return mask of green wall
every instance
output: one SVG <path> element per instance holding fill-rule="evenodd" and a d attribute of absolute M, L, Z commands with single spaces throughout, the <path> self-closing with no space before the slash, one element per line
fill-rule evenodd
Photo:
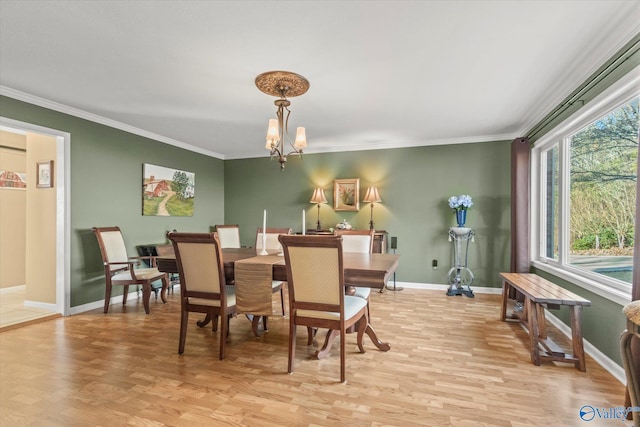
<path fill-rule="evenodd" d="M 71 247 L 70 252 L 71 285 L 70 302 L 71 307 L 104 299 L 104 272 L 96 240 L 90 230 L 94 226 L 121 226 L 130 256 L 138 255 L 134 246 L 139 244 L 165 242 L 165 232 L 174 229 L 182 231 L 209 231 L 210 225 L 224 221 L 224 176 L 223 161 L 172 146 L 82 119 L 29 104 L 6 97 L 0 97 L 0 116 L 71 133 L 70 154 L 71 167 L 70 192 Z M 142 216 L 142 170 L 144 162 L 194 172 L 196 183 L 195 211 L 193 217 L 158 217 Z M 114 296 L 122 292 L 114 288 Z"/>
<path fill-rule="evenodd" d="M 358 229 L 367 229 L 370 215 L 369 204 L 361 204 L 359 212 L 334 212 L 333 207 L 333 179 L 360 178 L 360 201 L 369 185 L 377 185 L 382 199 L 374 208 L 374 221 L 377 229 L 387 230 L 389 235 L 398 237 L 398 252 L 401 258 L 397 273 L 397 281 L 423 283 L 446 284 L 448 271 L 451 265 L 451 244 L 448 240 L 448 228 L 455 225 L 455 217 L 446 200 L 452 195 L 471 194 L 475 204 L 468 213 L 467 226 L 476 229 L 476 238 L 470 249 L 469 266 L 475 273 L 475 286 L 499 286 L 498 272 L 508 270 L 510 247 L 510 146 L 508 142 L 485 143 L 319 154 L 305 154 L 302 159 L 290 158 L 284 171 L 280 171 L 278 162 L 271 162 L 267 156 L 260 158 L 225 161 L 225 222 L 240 225 L 242 244 L 253 246 L 257 227 L 261 226 L 263 209 L 267 209 L 269 227 L 292 227 L 295 233 L 301 231 L 302 209 L 306 210 L 307 228 L 314 228 L 317 218 L 317 207 L 309 203 L 314 187 L 323 186 L 329 203 L 320 207 L 322 227 L 328 228 L 345 219 Z M 433 259 L 438 259 L 438 270 L 431 268 Z"/>

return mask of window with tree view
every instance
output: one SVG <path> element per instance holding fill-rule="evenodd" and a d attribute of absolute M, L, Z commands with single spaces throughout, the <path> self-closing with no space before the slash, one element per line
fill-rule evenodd
<path fill-rule="evenodd" d="M 635 98 L 597 119 L 569 137 L 569 231 L 569 264 L 578 268 L 630 283 L 632 275 L 635 216 L 638 143 L 638 111 L 639 97 Z"/>

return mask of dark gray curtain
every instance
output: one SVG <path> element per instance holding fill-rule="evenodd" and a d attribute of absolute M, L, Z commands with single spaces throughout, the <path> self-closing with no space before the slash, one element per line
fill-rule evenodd
<path fill-rule="evenodd" d="M 530 177 L 530 158 L 531 148 L 528 138 L 517 138 L 511 142 L 511 258 L 510 271 L 514 273 L 528 273 L 530 269 L 529 238 Z"/>

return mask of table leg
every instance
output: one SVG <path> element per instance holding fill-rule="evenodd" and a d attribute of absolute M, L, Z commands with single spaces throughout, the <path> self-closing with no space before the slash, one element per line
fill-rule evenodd
<path fill-rule="evenodd" d="M 251 320 L 252 330 L 254 336 L 259 337 L 261 336 L 259 332 L 258 333 L 258 328 L 261 317 L 262 316 L 259 316 L 253 315 Z"/>
<path fill-rule="evenodd" d="M 210 313 L 207 313 L 205 318 L 203 320 L 195 322 L 198 327 L 203 327 L 207 325 L 211 322 L 212 318 Z M 217 324 L 217 321 L 216 322 Z"/>
<path fill-rule="evenodd" d="M 324 344 L 323 344 L 322 348 L 315 352 L 314 355 L 315 358 L 320 359 L 327 357 L 329 354 L 334 341 L 336 337 L 340 335 L 340 331 L 336 330 L 330 329 L 327 333 Z"/>
<path fill-rule="evenodd" d="M 380 350 L 384 352 L 389 351 L 390 349 L 390 344 L 383 342 L 379 340 L 375 331 L 369 322 L 367 322 L 366 328 L 364 332 L 369 336 L 373 344 Z"/>

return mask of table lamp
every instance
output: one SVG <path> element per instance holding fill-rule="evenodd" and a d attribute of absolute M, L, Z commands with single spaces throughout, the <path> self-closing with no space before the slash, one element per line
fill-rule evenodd
<path fill-rule="evenodd" d="M 309 203 L 313 203 L 317 204 L 318 210 L 318 217 L 316 230 L 318 231 L 322 231 L 320 220 L 320 204 L 324 204 L 328 202 L 325 196 L 324 191 L 322 188 L 318 187 L 319 188 L 315 188 L 312 197 Z"/>
<path fill-rule="evenodd" d="M 364 197 L 363 202 L 372 204 L 371 205 L 370 228 L 370 230 L 374 230 L 373 213 L 374 202 L 381 202 L 381 199 L 378 190 L 376 186 L 370 186 L 367 190 Z"/>

